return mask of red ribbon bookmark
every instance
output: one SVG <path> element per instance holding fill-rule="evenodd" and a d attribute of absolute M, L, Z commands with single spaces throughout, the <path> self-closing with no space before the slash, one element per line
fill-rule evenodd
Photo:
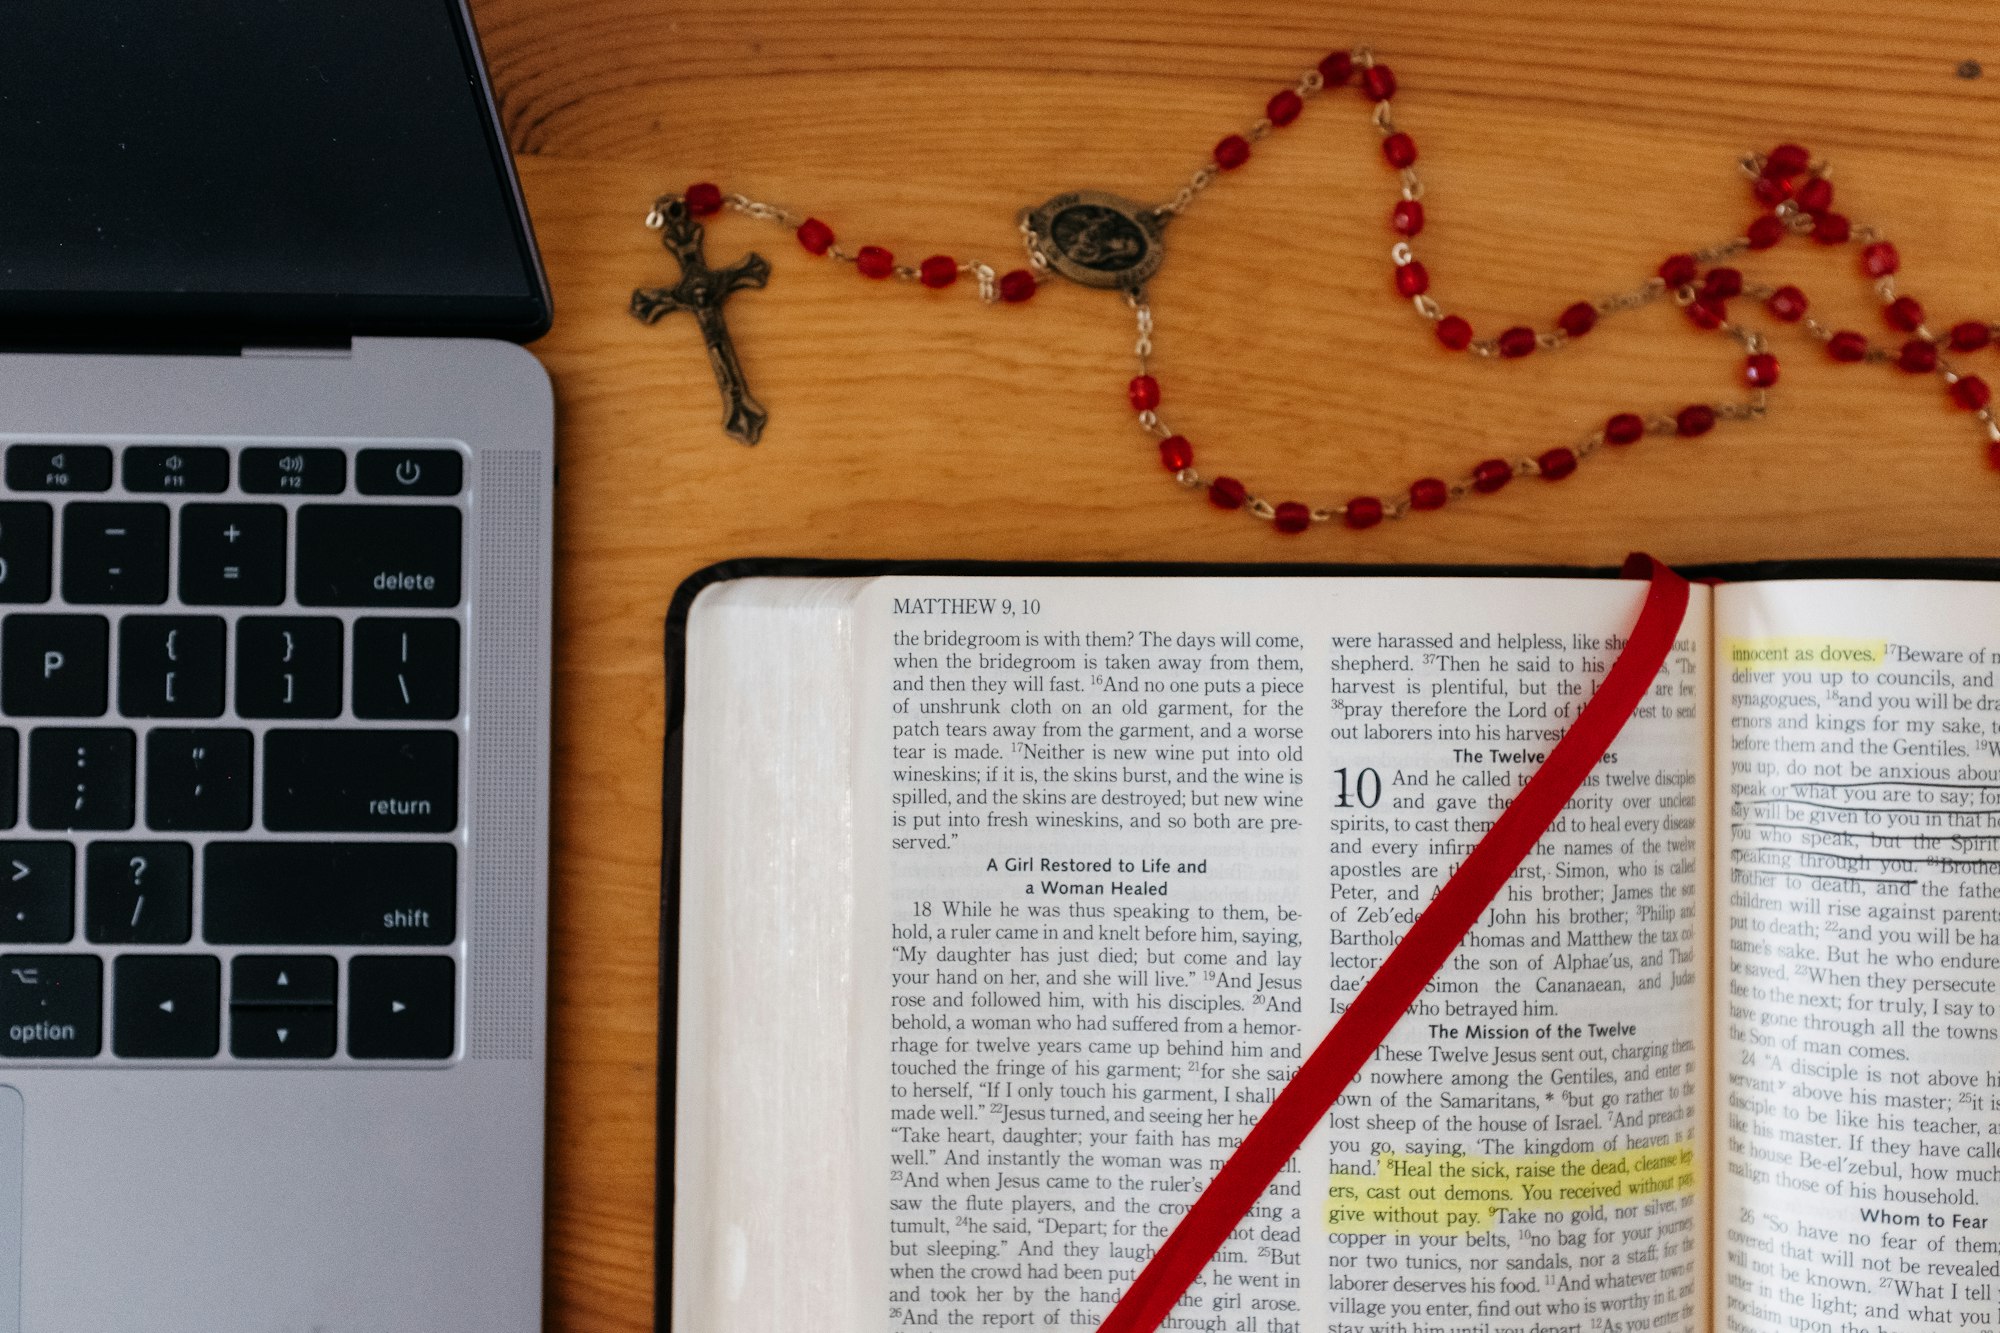
<path fill-rule="evenodd" d="M 1623 576 L 1652 582 L 1632 635 L 1601 684 L 1561 740 L 1356 996 L 1320 1044 L 1266 1108 L 1251 1130 L 1101 1324 L 1099 1333 L 1153 1333 L 1282 1168 L 1448 959 L 1604 754 L 1650 688 L 1681 626 L 1689 599 L 1689 584 L 1664 564 L 1637 553 L 1626 560 Z"/>

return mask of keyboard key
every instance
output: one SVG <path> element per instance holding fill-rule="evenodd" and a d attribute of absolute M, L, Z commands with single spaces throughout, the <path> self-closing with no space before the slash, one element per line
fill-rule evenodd
<path fill-rule="evenodd" d="M 0 954 L 0 1056 L 19 1058 L 89 1058 L 101 1050 L 102 962 L 95 954 Z"/>
<path fill-rule="evenodd" d="M 157 832 L 240 831 L 250 827 L 253 766 L 251 733 L 236 729 L 189 729 L 155 728 L 148 733 L 146 752 L 146 825 Z"/>
<path fill-rule="evenodd" d="M 160 604 L 166 596 L 168 510 L 159 503 L 75 503 L 66 507 L 63 517 L 63 597 L 72 604 Z"/>
<path fill-rule="evenodd" d="M 356 718 L 398 720 L 447 720 L 457 716 L 459 709 L 459 625 L 455 620 L 362 618 L 355 622 L 353 705 Z"/>
<path fill-rule="evenodd" d="M 0 829 L 13 829 L 17 823 L 18 811 L 19 733 L 13 728 L 0 728 Z"/>
<path fill-rule="evenodd" d="M 99 717 L 106 713 L 109 622 L 102 616 L 15 613 L 0 621 L 0 709 L 13 716 Z"/>
<path fill-rule="evenodd" d="M 231 966 L 231 1002 L 233 1006 L 269 1005 L 298 1007 L 332 1005 L 336 1002 L 337 962 L 331 956 L 282 954 L 276 955 L 245 955 L 234 957 Z"/>
<path fill-rule="evenodd" d="M 133 826 L 133 769 L 135 742 L 133 732 L 125 729 L 37 728 L 30 733 L 28 775 L 28 818 L 32 828 L 54 830 L 121 831 Z"/>
<path fill-rule="evenodd" d="M 272 1006 L 232 1006 L 230 1053 L 238 1059 L 326 1059 L 334 1056 L 336 1040 L 336 1010 L 329 1005 L 309 1008 L 291 1008 Z"/>
<path fill-rule="evenodd" d="M 74 937 L 74 848 L 70 842 L 0 842 L 0 941 L 11 943 L 66 943 Z"/>
<path fill-rule="evenodd" d="M 236 711 L 244 718 L 333 718 L 341 713 L 343 625 L 331 617 L 243 617 L 238 623 L 236 662 Z"/>
<path fill-rule="evenodd" d="M 383 495 L 449 496 L 458 494 L 462 487 L 463 457 L 458 451 L 449 449 L 376 449 L 362 449 L 356 457 L 355 477 L 357 490 L 362 494 Z"/>
<path fill-rule="evenodd" d="M 224 698 L 225 621 L 214 616 L 126 616 L 119 624 L 118 702 L 121 713 L 128 717 L 192 718 L 221 716 Z"/>
<path fill-rule="evenodd" d="M 450 731 L 324 730 L 273 730 L 266 733 L 263 788 L 264 825 L 273 831 L 448 832 L 457 826 L 458 737 Z"/>
<path fill-rule="evenodd" d="M 443 945 L 456 937 L 456 848 L 450 843 L 317 843 L 272 841 L 268 842 L 211 842 L 203 851 L 203 938 L 213 945 Z"/>
<path fill-rule="evenodd" d="M 192 852 L 187 843 L 137 842 L 98 842 L 90 844 L 85 853 L 85 936 L 94 943 L 180 944 L 191 938 Z"/>
<path fill-rule="evenodd" d="M 338 448 L 246 448 L 239 457 L 239 486 L 247 493 L 337 494 L 346 488 L 346 454 Z"/>
<path fill-rule="evenodd" d="M 349 970 L 348 1054 L 357 1059 L 449 1059 L 455 1046 L 455 965 L 451 957 L 428 955 L 406 956 L 362 956 L 351 959 Z"/>
<path fill-rule="evenodd" d="M 228 489 L 229 459 L 227 449 L 212 447 L 175 446 L 171 447 L 130 446 L 122 454 L 122 481 L 127 492 L 150 492 L 216 493 Z"/>
<path fill-rule="evenodd" d="M 272 504 L 226 504 L 194 503 L 180 509 L 179 599 L 191 605 L 276 605 L 284 601 L 286 578 L 286 523 L 284 507 Z"/>
<path fill-rule="evenodd" d="M 0 603 L 29 604 L 46 602 L 49 597 L 51 581 L 52 511 L 48 503 L 37 501 L 0 501 Z"/>
<path fill-rule="evenodd" d="M 126 1058 L 207 1059 L 218 1053 L 220 1021 L 220 967 L 212 955 L 163 955 L 122 955 L 114 961 L 114 978 L 112 1046 L 114 1055 Z"/>
<path fill-rule="evenodd" d="M 5 461 L 6 482 L 9 488 L 18 491 L 102 492 L 110 488 L 112 473 L 111 450 L 105 446 L 16 444 L 7 447 Z"/>
<path fill-rule="evenodd" d="M 297 598 L 302 605 L 319 606 L 450 607 L 459 603 L 461 511 L 450 507 L 407 505 L 306 505 L 299 509 Z"/>

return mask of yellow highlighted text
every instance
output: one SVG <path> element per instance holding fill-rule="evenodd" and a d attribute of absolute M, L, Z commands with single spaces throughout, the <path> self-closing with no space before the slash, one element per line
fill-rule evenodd
<path fill-rule="evenodd" d="M 1794 666 L 1836 667 L 1857 671 L 1873 670 L 1883 664 L 1886 654 L 1886 641 L 1811 635 L 1786 636 L 1731 640 L 1727 646 L 1727 660 L 1734 670 L 1758 670 Z"/>
<path fill-rule="evenodd" d="M 1528 1210 L 1570 1210 L 1610 1202 L 1619 1204 L 1692 1194 L 1697 1188 L 1697 1162 L 1692 1143 L 1641 1149 L 1514 1157 L 1380 1154 L 1375 1174 L 1339 1173 L 1330 1177 L 1325 1216 L 1330 1233 L 1445 1235 L 1488 1231 L 1500 1213 Z"/>

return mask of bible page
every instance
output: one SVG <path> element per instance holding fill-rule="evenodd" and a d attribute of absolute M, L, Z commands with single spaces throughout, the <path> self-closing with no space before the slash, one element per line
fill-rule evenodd
<path fill-rule="evenodd" d="M 864 1148 L 859 1328 L 1086 1329 L 1098 1323 L 1304 1057 L 1554 744 L 1608 670 L 1645 597 L 1645 584 L 1595 579 L 994 578 L 885 578 L 867 590 L 858 617 L 856 873 L 887 897 L 880 931 L 856 942 L 855 1138 Z M 1707 1315 L 1705 1144 L 1708 1104 L 1708 590 L 1697 587 L 1675 650 L 1635 718 L 1442 973 L 1210 1264 L 1164 1327 L 1238 1333 L 1695 1329 Z"/>
<path fill-rule="evenodd" d="M 1716 592 L 1716 948 L 1718 1196 L 1717 1327 L 1759 1333 L 1872 1333 L 1928 1327 L 1991 1328 L 2000 1312 L 2000 734 L 2000 586 L 1972 582 L 1820 581 L 1739 584 Z"/>

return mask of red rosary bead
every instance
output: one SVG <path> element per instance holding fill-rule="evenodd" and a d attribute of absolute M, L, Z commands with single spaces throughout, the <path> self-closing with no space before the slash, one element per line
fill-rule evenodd
<path fill-rule="evenodd" d="M 1813 239 L 1818 243 L 1825 245 L 1844 244 L 1849 238 L 1851 229 L 1849 221 L 1844 215 L 1829 212 L 1819 215 L 1816 220 L 1812 232 Z"/>
<path fill-rule="evenodd" d="M 1932 372 L 1937 366 L 1937 352 L 1933 343 L 1920 339 L 1911 339 L 1903 344 L 1895 363 L 1903 370 L 1912 374 Z"/>
<path fill-rule="evenodd" d="M 1516 359 L 1527 356 L 1535 350 L 1537 345 L 1537 338 L 1533 329 L 1523 326 L 1516 326 L 1503 331 L 1496 340 L 1498 351 L 1503 358 Z"/>
<path fill-rule="evenodd" d="M 1429 288 L 1429 276 L 1422 262 L 1412 261 L 1397 267 L 1394 272 L 1394 283 L 1399 294 L 1407 298 L 1423 294 Z"/>
<path fill-rule="evenodd" d="M 1776 356 L 1766 353 L 1749 355 L 1744 362 L 1744 379 L 1750 386 L 1758 388 L 1767 388 L 1777 384 L 1779 377 L 1779 364 Z"/>
<path fill-rule="evenodd" d="M 1133 410 L 1140 412 L 1152 411 L 1160 404 L 1160 387 L 1156 379 L 1150 375 L 1140 375 L 1132 379 L 1128 384 L 1127 392 L 1128 400 Z"/>
<path fill-rule="evenodd" d="M 1677 435 L 1690 438 L 1705 434 L 1715 425 L 1716 413 L 1708 405 L 1697 404 L 1684 407 L 1675 417 Z"/>
<path fill-rule="evenodd" d="M 1463 350 L 1470 344 L 1474 332 L 1468 321 L 1458 315 L 1446 315 L 1434 325 L 1434 332 L 1438 342 L 1448 349 L 1456 351 Z"/>
<path fill-rule="evenodd" d="M 1381 147 L 1384 158 L 1393 167 L 1400 169 L 1409 167 L 1417 161 L 1418 153 L 1414 140 L 1406 133 L 1396 132 L 1383 139 Z"/>
<path fill-rule="evenodd" d="M 1705 295 L 1696 298 L 1685 307 L 1686 316 L 1700 329 L 1711 330 L 1719 328 L 1726 320 L 1726 307 L 1720 299 Z"/>
<path fill-rule="evenodd" d="M 1750 249 L 1760 251 L 1775 247 L 1785 236 L 1784 224 L 1773 214 L 1764 214 L 1753 220 L 1746 229 L 1746 238 Z"/>
<path fill-rule="evenodd" d="M 1987 446 L 1987 459 L 1989 467 L 2000 471 L 2000 442 L 1990 442 Z"/>
<path fill-rule="evenodd" d="M 1900 264 L 1899 254 L 1893 244 L 1886 242 L 1877 242 L 1865 245 L 1861 252 L 1861 263 L 1864 273 L 1871 277 L 1881 277 L 1891 275 L 1898 271 Z"/>
<path fill-rule="evenodd" d="M 1658 275 L 1670 290 L 1693 283 L 1698 273 L 1698 262 L 1692 254 L 1682 253 L 1669 256 L 1658 268 Z"/>
<path fill-rule="evenodd" d="M 719 187 L 706 181 L 687 186 L 683 199 L 690 215 L 696 218 L 708 217 L 720 211 L 723 206 L 723 197 Z"/>
<path fill-rule="evenodd" d="M 1422 231 L 1425 221 L 1425 213 L 1421 203 L 1411 200 L 1399 200 L 1392 209 L 1390 221 L 1392 230 L 1406 237 L 1414 237 Z"/>
<path fill-rule="evenodd" d="M 998 281 L 998 292 L 1001 299 L 1008 303 L 1022 303 L 1033 297 L 1037 286 L 1034 276 L 1027 269 L 1015 269 L 1001 276 Z"/>
<path fill-rule="evenodd" d="M 1473 469 L 1471 484 L 1474 490 L 1486 494 L 1494 493 L 1505 486 L 1514 476 L 1514 465 L 1504 458 L 1491 458 L 1478 463 Z"/>
<path fill-rule="evenodd" d="M 1380 523 L 1384 516 L 1384 507 L 1380 499 L 1372 496 L 1356 496 L 1347 502 L 1343 516 L 1347 527 L 1358 530 L 1370 528 Z"/>
<path fill-rule="evenodd" d="M 1628 445 L 1641 439 L 1647 428 L 1642 416 L 1632 413 L 1618 413 L 1608 419 L 1603 429 L 1603 436 L 1606 443 L 1614 445 Z"/>
<path fill-rule="evenodd" d="M 1273 126 L 1280 127 L 1288 126 L 1297 119 L 1303 109 L 1303 101 L 1297 92 L 1288 89 L 1275 94 L 1267 103 L 1265 114 Z"/>
<path fill-rule="evenodd" d="M 1345 51 L 1336 51 L 1323 58 L 1317 66 L 1324 87 L 1331 88 L 1339 87 L 1347 83 L 1352 74 L 1353 62 L 1351 55 Z"/>
<path fill-rule="evenodd" d="M 1449 499 L 1449 487 L 1441 478 L 1427 477 L 1413 482 L 1409 490 L 1410 507 L 1415 510 L 1435 510 L 1443 507 Z"/>
<path fill-rule="evenodd" d="M 1250 158 L 1251 150 L 1248 141 L 1241 135 L 1231 134 L 1219 141 L 1213 151 L 1214 162 L 1221 170 L 1232 170 L 1241 166 Z"/>
<path fill-rule="evenodd" d="M 1978 376 L 1967 375 L 1960 377 L 1950 385 L 1949 391 L 1954 401 L 1960 406 L 1970 411 L 1977 411 L 1985 407 L 1991 399 L 1991 391 L 1986 382 Z"/>
<path fill-rule="evenodd" d="M 1377 64 L 1363 70 L 1361 76 L 1361 88 L 1366 96 L 1377 102 L 1389 100 L 1395 94 L 1398 84 L 1389 66 Z"/>
<path fill-rule="evenodd" d="M 1955 350 L 1963 352 L 1976 351 L 1988 345 L 1991 340 L 1991 328 L 1981 321 L 1965 321 L 1953 326 L 1950 332 L 1950 345 Z"/>
<path fill-rule="evenodd" d="M 868 245 L 860 248 L 855 257 L 856 268 L 863 276 L 873 279 L 884 279 L 892 274 L 895 266 L 893 253 L 883 247 Z"/>
<path fill-rule="evenodd" d="M 1820 214 L 1830 207 L 1833 197 L 1832 183 L 1823 177 L 1813 177 L 1798 188 L 1795 199 L 1800 208 L 1809 213 Z"/>
<path fill-rule="evenodd" d="M 1868 346 L 1865 336 L 1856 331 L 1845 330 L 1834 333 L 1827 343 L 1827 350 L 1834 360 L 1844 362 L 1859 362 L 1866 358 Z"/>
<path fill-rule="evenodd" d="M 1311 524 L 1311 510 L 1304 504 L 1293 500 L 1279 503 L 1275 508 L 1272 521 L 1276 531 L 1287 534 L 1303 533 Z"/>
<path fill-rule="evenodd" d="M 1163 465 L 1168 471 L 1177 473 L 1193 465 L 1193 451 L 1190 443 L 1184 436 L 1172 435 L 1159 442 L 1159 454 Z"/>
<path fill-rule="evenodd" d="M 826 224 L 818 219 L 809 217 L 799 225 L 796 231 L 797 238 L 804 249 L 813 255 L 824 255 L 833 244 L 835 239 L 832 229 Z"/>
<path fill-rule="evenodd" d="M 1233 477 L 1219 476 L 1211 481 L 1208 488 L 1208 498 L 1215 507 L 1226 510 L 1232 510 L 1242 507 L 1247 499 L 1247 490 L 1241 482 Z"/>
<path fill-rule="evenodd" d="M 1574 452 L 1566 447 L 1556 447 L 1543 452 L 1537 459 L 1540 474 L 1545 480 L 1556 481 L 1566 478 L 1576 470 L 1578 460 Z"/>
<path fill-rule="evenodd" d="M 1595 308 L 1589 301 L 1578 301 L 1565 308 L 1558 317 L 1557 324 L 1570 337 L 1580 337 L 1589 332 L 1596 326 L 1598 316 Z"/>
<path fill-rule="evenodd" d="M 1902 332 L 1913 332 L 1924 323 L 1925 313 L 1921 304 L 1912 297 L 1902 295 L 1884 307 L 1884 317 L 1890 327 Z"/>
<path fill-rule="evenodd" d="M 919 267 L 920 282 L 928 288 L 941 289 L 953 285 L 958 278 L 958 263 L 948 255 L 935 255 L 925 259 Z"/>
<path fill-rule="evenodd" d="M 1792 197 L 1795 188 L 1789 181 L 1764 177 L 1759 179 L 1753 184 L 1752 191 L 1754 197 L 1768 208 L 1774 208 L 1779 204 Z"/>
<path fill-rule="evenodd" d="M 1743 287 L 1742 276 L 1739 270 L 1729 267 L 1719 267 L 1710 270 L 1704 280 L 1702 290 L 1704 296 L 1726 299 L 1739 295 Z"/>
<path fill-rule="evenodd" d="M 1807 149 L 1795 143 L 1782 143 L 1773 148 L 1766 160 L 1762 175 L 1768 179 L 1788 179 L 1806 170 L 1810 163 L 1810 155 Z"/>
<path fill-rule="evenodd" d="M 1795 323 L 1805 315 L 1809 304 L 1805 294 L 1795 286 L 1787 285 L 1776 290 L 1766 301 L 1766 307 L 1772 317 L 1786 323 Z"/>

